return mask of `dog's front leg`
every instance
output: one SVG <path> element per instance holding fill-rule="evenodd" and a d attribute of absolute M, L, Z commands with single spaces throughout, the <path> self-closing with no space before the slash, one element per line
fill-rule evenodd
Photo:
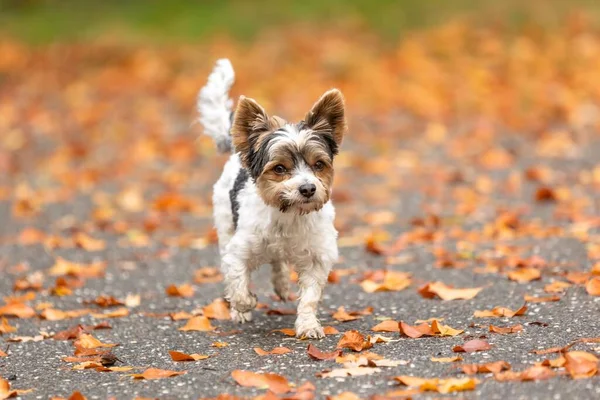
<path fill-rule="evenodd" d="M 225 283 L 225 298 L 230 303 L 231 309 L 231 316 L 234 321 L 242 323 L 252 320 L 252 316 L 251 310 L 256 307 L 257 299 L 255 295 L 250 292 L 250 277 L 251 271 L 248 265 L 247 261 L 243 260 L 234 254 L 229 253 L 222 259 Z"/>
<path fill-rule="evenodd" d="M 299 302 L 297 310 L 297 317 L 295 325 L 296 337 L 319 338 L 324 338 L 324 331 L 317 317 L 317 308 L 325 285 L 327 281 L 328 274 L 332 265 L 325 265 L 320 262 L 313 262 L 309 265 L 298 266 L 299 281 L 298 281 L 300 289 L 299 298 Z"/>

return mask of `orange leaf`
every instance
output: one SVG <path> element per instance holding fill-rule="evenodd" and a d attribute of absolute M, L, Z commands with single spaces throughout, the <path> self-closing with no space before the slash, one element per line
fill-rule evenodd
<path fill-rule="evenodd" d="M 307 352 L 310 357 L 317 360 L 330 360 L 335 359 L 340 356 L 341 356 L 342 352 L 343 351 L 339 349 L 331 352 L 323 352 L 315 346 L 311 344 L 309 344 L 307 348 Z"/>
<path fill-rule="evenodd" d="M 281 329 L 277 329 L 272 331 L 273 332 L 278 332 L 282 333 L 287 336 L 295 336 L 295 330 L 290 328 L 285 328 Z"/>
<path fill-rule="evenodd" d="M 541 279 L 541 273 L 538 269 L 530 268 L 520 268 L 515 270 L 511 271 L 507 274 L 509 279 L 520 283 L 524 283 L 532 281 Z"/>
<path fill-rule="evenodd" d="M 472 375 L 478 373 L 498 373 L 502 371 L 512 369 L 509 363 L 505 361 L 498 361 L 482 364 L 470 364 L 462 365 L 462 371 L 468 375 Z"/>
<path fill-rule="evenodd" d="M 173 285 L 173 284 L 169 286 L 165 289 L 167 295 L 177 297 L 192 297 L 194 293 L 194 288 L 189 284 L 183 284 L 179 286 Z"/>
<path fill-rule="evenodd" d="M 505 307 L 495 307 L 491 310 L 479 311 L 475 311 L 474 316 L 479 318 L 492 317 L 506 317 L 511 318 L 515 316 L 520 316 L 524 315 L 528 306 L 524 305 L 515 311 L 513 311 Z"/>
<path fill-rule="evenodd" d="M 454 356 L 452 357 L 442 357 L 440 358 L 432 357 L 429 359 L 433 362 L 447 363 L 454 362 L 463 361 L 463 358 L 460 356 Z"/>
<path fill-rule="evenodd" d="M 487 341 L 479 339 L 474 339 L 468 341 L 461 345 L 454 346 L 452 350 L 455 352 L 465 352 L 469 353 L 472 352 L 483 351 L 491 349 L 491 345 Z"/>
<path fill-rule="evenodd" d="M 556 295 L 552 296 L 542 296 L 538 297 L 529 295 L 525 295 L 523 299 L 527 302 L 536 303 L 550 302 L 554 302 L 558 301 L 562 298 L 561 297 Z"/>
<path fill-rule="evenodd" d="M 32 318 L 35 314 L 35 310 L 31 307 L 27 305 L 20 303 L 12 303 L 4 306 L 0 307 L 0 316 L 13 316 L 19 318 Z"/>
<path fill-rule="evenodd" d="M 461 330 L 455 329 L 449 326 L 440 324 L 438 320 L 434 319 L 432 322 L 431 327 L 432 332 L 437 335 L 442 336 L 456 336 L 464 332 L 464 330 Z"/>
<path fill-rule="evenodd" d="M 544 291 L 550 293 L 561 293 L 565 291 L 565 289 L 566 289 L 572 286 L 572 284 L 566 282 L 560 281 L 554 281 L 544 287 Z"/>
<path fill-rule="evenodd" d="M 437 296 L 443 300 L 472 299 L 483 289 L 483 287 L 458 289 L 448 286 L 441 282 L 431 282 L 433 283 L 428 283 L 419 289 L 419 293 L 426 298 L 432 298 Z"/>
<path fill-rule="evenodd" d="M 355 330 L 351 330 L 344 333 L 344 335 L 337 344 L 336 348 L 340 349 L 343 348 L 348 348 L 354 351 L 358 352 L 372 347 L 372 343 L 365 339 L 365 337 L 359 332 Z"/>
<path fill-rule="evenodd" d="M 600 296 L 600 277 L 595 277 L 591 279 L 586 283 L 586 290 L 590 295 L 595 296 Z"/>
<path fill-rule="evenodd" d="M 11 333 L 16 332 L 17 328 L 12 326 L 9 324 L 7 319 L 3 317 L 2 316 L 0 327 L 0 334 Z"/>
<path fill-rule="evenodd" d="M 50 275 L 56 276 L 59 275 L 67 275 L 85 278 L 96 278 L 105 276 L 106 262 L 98 262 L 90 264 L 82 264 L 69 261 L 60 257 L 57 257 L 56 262 L 49 271 Z"/>
<path fill-rule="evenodd" d="M 324 329 L 324 334 L 327 335 L 331 335 L 338 334 L 339 332 L 335 327 L 329 326 L 325 326 Z"/>
<path fill-rule="evenodd" d="M 198 316 L 196 317 L 190 318 L 187 322 L 185 326 L 178 329 L 181 331 L 211 331 L 215 329 L 215 327 L 211 325 L 210 321 L 207 317 L 203 316 Z"/>
<path fill-rule="evenodd" d="M 118 344 L 106 344 L 101 342 L 101 341 L 89 334 L 84 334 L 79 335 L 79 338 L 74 342 L 74 346 L 86 349 L 107 348 L 114 347 Z"/>
<path fill-rule="evenodd" d="M 593 377 L 598 371 L 598 358 L 593 354 L 582 351 L 572 351 L 564 354 L 564 358 L 566 359 L 564 366 L 573 379 L 579 379 Z"/>
<path fill-rule="evenodd" d="M 221 298 L 216 299 L 210 304 L 202 308 L 204 316 L 208 318 L 222 320 L 230 320 L 231 317 L 228 304 Z"/>
<path fill-rule="evenodd" d="M 280 375 L 269 373 L 260 374 L 249 371 L 239 370 L 234 370 L 231 374 L 232 377 L 239 385 L 247 387 L 255 387 L 263 389 L 268 389 L 276 394 L 283 394 L 290 391 L 291 387 L 286 378 Z"/>
<path fill-rule="evenodd" d="M 417 326 L 412 326 L 407 324 L 400 320 L 399 328 L 399 332 L 404 335 L 413 338 L 418 338 L 425 335 L 428 336 L 433 336 L 434 333 L 429 325 L 425 322 Z"/>
<path fill-rule="evenodd" d="M 219 282 L 223 280 L 223 276 L 220 271 L 218 267 L 204 267 L 195 271 L 194 276 L 194 282 L 198 284 L 215 283 Z"/>
<path fill-rule="evenodd" d="M 474 379 L 470 378 L 450 378 L 444 379 L 434 378 L 428 379 L 409 376 L 397 376 L 393 379 L 402 384 L 411 387 L 417 387 L 422 391 L 435 391 L 443 394 L 460 391 L 473 390 L 478 382 Z"/>
<path fill-rule="evenodd" d="M 177 371 L 165 370 L 154 368 L 147 368 L 143 373 L 139 374 L 135 374 L 131 375 L 134 379 L 140 379 L 153 380 L 160 379 L 177 376 L 185 374 L 188 371 Z"/>
<path fill-rule="evenodd" d="M 208 355 L 192 354 L 188 354 L 176 351 L 169 351 L 169 353 L 173 361 L 179 362 L 180 361 L 196 361 L 206 359 L 210 357 Z"/>
<path fill-rule="evenodd" d="M 266 351 L 260 348 L 257 347 L 253 350 L 260 356 L 275 355 L 279 355 L 286 354 L 292 352 L 292 350 L 286 347 L 276 347 L 274 348 L 270 351 Z"/>
<path fill-rule="evenodd" d="M 105 249 L 106 245 L 104 241 L 100 239 L 95 239 L 83 232 L 77 232 L 74 237 L 74 241 L 75 245 L 88 251 L 99 251 Z"/>
<path fill-rule="evenodd" d="M 335 319 L 342 322 L 352 321 L 357 319 L 360 317 L 348 314 L 345 310 L 343 306 L 339 307 L 337 311 L 332 315 L 334 319 Z"/>
<path fill-rule="evenodd" d="M 387 320 L 382 322 L 371 328 L 372 331 L 379 332 L 399 332 L 400 330 L 399 323 L 393 320 Z"/>
<path fill-rule="evenodd" d="M 516 333 L 522 331 L 523 329 L 522 325 L 519 325 L 521 324 L 510 327 L 500 327 L 492 325 L 489 326 L 489 331 L 492 332 L 501 334 L 505 334 Z"/>

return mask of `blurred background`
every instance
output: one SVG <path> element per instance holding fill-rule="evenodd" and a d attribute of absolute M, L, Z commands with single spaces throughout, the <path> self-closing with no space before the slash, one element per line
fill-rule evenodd
<path fill-rule="evenodd" d="M 446 189 L 438 183 L 467 182 L 467 193 L 458 194 L 462 214 L 476 211 L 480 193 L 489 194 L 495 186 L 471 171 L 508 168 L 519 158 L 524 139 L 533 147 L 527 153 L 559 158 L 590 153 L 597 130 L 600 98 L 600 2 L 592 0 L 454 0 L 438 1 L 404 0 L 205 1 L 111 0 L 0 0 L 0 199 L 11 200 L 14 215 L 37 216 L 48 203 L 68 202 L 82 195 L 92 204 L 91 215 L 82 208 L 81 217 L 91 216 L 101 226 L 121 214 L 150 210 L 136 229 L 147 232 L 157 229 L 157 214 L 186 212 L 205 218 L 210 215 L 210 188 L 220 170 L 222 159 L 216 160 L 213 145 L 196 123 L 195 98 L 217 58 L 230 57 L 238 74 L 233 96 L 244 94 L 255 98 L 272 113 L 298 121 L 326 88 L 340 87 L 347 97 L 351 131 L 339 160 L 335 198 L 341 208 L 340 229 L 348 228 L 356 212 L 380 210 L 366 216 L 370 225 L 386 225 L 399 210 L 414 214 L 425 197 L 429 208 L 439 211 L 450 197 L 456 200 L 455 188 Z M 400 191 L 422 193 L 423 197 L 400 203 Z M 360 191 L 349 189 L 348 184 L 364 176 Z"/>

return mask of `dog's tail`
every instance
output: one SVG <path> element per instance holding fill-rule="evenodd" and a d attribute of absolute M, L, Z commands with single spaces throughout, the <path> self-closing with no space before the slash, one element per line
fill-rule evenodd
<path fill-rule="evenodd" d="M 208 78 L 207 84 L 201 89 L 198 95 L 197 108 L 200 115 L 199 120 L 203 126 L 205 134 L 213 138 L 219 151 L 223 153 L 228 152 L 232 150 L 232 143 L 230 133 L 232 114 L 233 101 L 229 98 L 229 91 L 235 79 L 234 71 L 230 61 L 227 59 L 219 59 Z"/>

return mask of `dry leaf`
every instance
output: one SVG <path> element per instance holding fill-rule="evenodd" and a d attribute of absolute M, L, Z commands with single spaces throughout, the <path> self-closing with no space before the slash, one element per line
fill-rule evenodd
<path fill-rule="evenodd" d="M 510 280 L 516 281 L 520 283 L 524 283 L 532 281 L 541 279 L 541 273 L 538 269 L 530 268 L 521 268 L 511 271 L 509 271 L 507 275 Z"/>
<path fill-rule="evenodd" d="M 361 400 L 361 398 L 357 395 L 351 392 L 342 392 L 337 395 L 329 396 L 325 399 L 328 400 Z"/>
<path fill-rule="evenodd" d="M 523 329 L 522 325 L 519 325 L 521 324 L 510 327 L 500 327 L 492 325 L 489 325 L 489 331 L 492 332 L 501 334 L 505 334 L 516 333 L 522 331 Z"/>
<path fill-rule="evenodd" d="M 558 301 L 562 298 L 561 297 L 556 295 L 552 296 L 542 296 L 538 297 L 529 295 L 525 295 L 523 299 L 527 302 L 534 303 L 554 302 Z"/>
<path fill-rule="evenodd" d="M 103 343 L 99 340 L 91 335 L 83 333 L 79 337 L 74 343 L 74 346 L 79 347 L 85 349 L 108 348 L 117 346 L 117 344 L 109 344 Z"/>
<path fill-rule="evenodd" d="M 482 364 L 468 364 L 462 365 L 462 371 L 468 375 L 472 375 L 478 373 L 498 373 L 505 370 L 510 370 L 511 368 L 510 364 L 505 361 L 498 361 Z"/>
<path fill-rule="evenodd" d="M 87 309 L 72 310 L 66 311 L 49 308 L 45 308 L 40 314 L 40 317 L 47 320 L 52 321 L 56 321 L 66 319 L 74 318 L 78 318 L 85 315 L 87 315 L 93 310 Z"/>
<path fill-rule="evenodd" d="M 372 331 L 379 332 L 400 332 L 399 323 L 393 320 L 387 320 L 382 322 L 371 328 Z"/>
<path fill-rule="evenodd" d="M 83 232 L 79 232 L 74 235 L 73 240 L 76 246 L 88 251 L 98 251 L 106 249 L 106 244 L 103 240 L 95 239 Z"/>
<path fill-rule="evenodd" d="M 336 348 L 340 349 L 344 348 L 348 348 L 354 351 L 358 352 L 372 347 L 372 343 L 367 339 L 359 332 L 355 330 L 351 330 L 346 332 L 345 332 L 343 336 L 339 341 Z"/>
<path fill-rule="evenodd" d="M 205 332 L 208 331 L 212 331 L 217 328 L 211 325 L 210 321 L 207 317 L 203 316 L 195 316 L 197 317 L 190 318 L 184 326 L 177 330 L 184 331 L 201 331 Z"/>
<path fill-rule="evenodd" d="M 543 366 L 532 366 L 521 372 L 508 371 L 496 373 L 494 374 L 494 378 L 498 381 L 528 381 L 543 380 L 551 378 L 556 375 L 550 368 Z"/>
<path fill-rule="evenodd" d="M 105 276 L 106 262 L 98 262 L 90 264 L 83 264 L 72 262 L 60 257 L 57 257 L 56 262 L 49 271 L 49 274 L 55 276 L 62 275 L 66 275 L 84 278 L 97 278 Z"/>
<path fill-rule="evenodd" d="M 153 380 L 167 378 L 186 374 L 187 371 L 177 371 L 165 370 L 154 368 L 147 368 L 143 373 L 139 374 L 133 374 L 131 375 L 133 379 L 138 379 Z"/>
<path fill-rule="evenodd" d="M 5 399 L 13 398 L 18 397 L 33 391 L 33 389 L 23 390 L 11 389 L 10 382 L 0 377 L 0 399 L 4 400 Z"/>
<path fill-rule="evenodd" d="M 440 358 L 432 357 L 429 359 L 433 362 L 448 363 L 454 362 L 463 361 L 463 358 L 460 356 L 454 356 L 452 357 L 442 357 Z"/>
<path fill-rule="evenodd" d="M 417 326 L 412 326 L 407 324 L 400 320 L 399 328 L 400 334 L 413 338 L 418 338 L 422 336 L 433 336 L 434 333 L 429 325 L 425 322 Z"/>
<path fill-rule="evenodd" d="M 344 368 L 334 369 L 330 371 L 325 371 L 317 374 L 318 377 L 325 378 L 341 378 L 351 376 L 359 376 L 370 375 L 376 373 L 381 372 L 381 369 L 377 368 L 363 367 L 354 367 L 352 368 Z"/>
<path fill-rule="evenodd" d="M 474 316 L 479 318 L 492 317 L 506 317 L 511 318 L 515 316 L 520 316 L 524 315 L 527 309 L 525 304 L 515 311 L 513 311 L 505 307 L 495 307 L 491 310 L 479 311 L 475 311 Z"/>
<path fill-rule="evenodd" d="M 365 292 L 370 293 L 386 291 L 401 291 L 408 287 L 411 283 L 410 274 L 408 273 L 396 271 L 384 271 L 381 283 L 370 279 L 366 279 L 361 282 L 361 286 Z"/>
<path fill-rule="evenodd" d="M 330 360 L 335 359 L 340 356 L 341 356 L 342 352 L 342 350 L 337 350 L 330 352 L 323 352 L 320 350 L 315 346 L 311 344 L 309 344 L 307 348 L 307 352 L 310 357 L 317 360 Z"/>
<path fill-rule="evenodd" d="M 491 349 L 491 345 L 487 341 L 480 339 L 474 339 L 468 341 L 461 345 L 454 346 L 452 350 L 455 352 L 465 352 L 469 353 L 472 352 L 483 351 Z"/>
<path fill-rule="evenodd" d="M 169 351 L 172 360 L 177 362 L 182 361 L 196 361 L 206 359 L 210 357 L 208 355 L 192 354 L 188 354 L 176 351 Z"/>
<path fill-rule="evenodd" d="M 561 293 L 565 291 L 568 288 L 572 286 L 572 284 L 566 282 L 560 281 L 554 281 L 544 287 L 544 291 L 550 293 Z"/>
<path fill-rule="evenodd" d="M 216 299 L 210 304 L 202 308 L 204 316 L 211 319 L 226 320 L 230 320 L 231 317 L 228 304 L 221 298 Z"/>
<path fill-rule="evenodd" d="M 598 358 L 593 354 L 582 351 L 571 351 L 564 354 L 565 361 L 564 366 L 567 371 L 573 379 L 580 379 L 592 377 L 598 373 Z"/>
<path fill-rule="evenodd" d="M 600 296 L 600 277 L 595 277 L 591 279 L 586 283 L 586 289 L 587 293 L 593 296 Z"/>
<path fill-rule="evenodd" d="M 0 316 L 11 316 L 24 319 L 33 317 L 36 314 L 34 309 L 27 305 L 20 303 L 13 303 L 0 307 Z"/>
<path fill-rule="evenodd" d="M 255 346 L 254 351 L 260 356 L 275 355 L 279 355 L 286 354 L 292 352 L 292 350 L 286 347 L 276 347 L 274 348 L 270 351 L 266 351 L 260 348 L 256 347 Z"/>
<path fill-rule="evenodd" d="M 472 378 L 449 378 L 445 379 L 435 378 L 428 379 L 409 376 L 397 376 L 393 379 L 406 386 L 419 388 L 422 391 L 433 391 L 445 394 L 453 392 L 474 390 L 478 381 Z"/>
<path fill-rule="evenodd" d="M 173 285 L 168 286 L 165 291 L 167 295 L 175 297 L 192 297 L 194 293 L 194 288 L 189 284 L 183 284 L 178 286 L 171 284 Z"/>
<path fill-rule="evenodd" d="M 221 282 L 223 280 L 223 276 L 220 271 L 218 267 L 204 267 L 195 271 L 194 276 L 194 282 L 198 284 L 213 283 Z"/>
<path fill-rule="evenodd" d="M 129 315 L 129 311 L 126 307 L 122 307 L 115 310 L 109 312 L 103 313 L 92 313 L 91 316 L 95 318 L 117 318 L 124 317 Z"/>
<path fill-rule="evenodd" d="M 1 318 L 0 331 L 0 335 L 8 333 L 11 333 L 16 332 L 17 328 L 9 324 L 7 319 L 3 317 Z"/>
<path fill-rule="evenodd" d="M 239 370 L 234 370 L 231 374 L 232 377 L 239 385 L 247 387 L 256 387 L 262 389 L 268 389 L 276 394 L 283 394 L 291 391 L 291 387 L 286 378 L 280 375 L 269 373 L 260 374 L 249 371 Z"/>
<path fill-rule="evenodd" d="M 472 299 L 483 289 L 483 287 L 458 289 L 448 286 L 441 282 L 431 282 L 433 283 L 428 283 L 419 289 L 419 293 L 425 298 L 433 298 L 437 296 L 443 300 Z"/>
<path fill-rule="evenodd" d="M 438 320 L 434 319 L 431 324 L 431 328 L 434 334 L 441 336 L 456 336 L 464 332 L 464 330 L 461 330 L 455 329 L 449 326 L 440 324 Z"/>
<path fill-rule="evenodd" d="M 358 316 L 356 316 L 348 314 L 345 310 L 343 306 L 338 308 L 338 310 L 331 316 L 335 319 L 342 322 L 352 321 L 361 318 Z"/>

